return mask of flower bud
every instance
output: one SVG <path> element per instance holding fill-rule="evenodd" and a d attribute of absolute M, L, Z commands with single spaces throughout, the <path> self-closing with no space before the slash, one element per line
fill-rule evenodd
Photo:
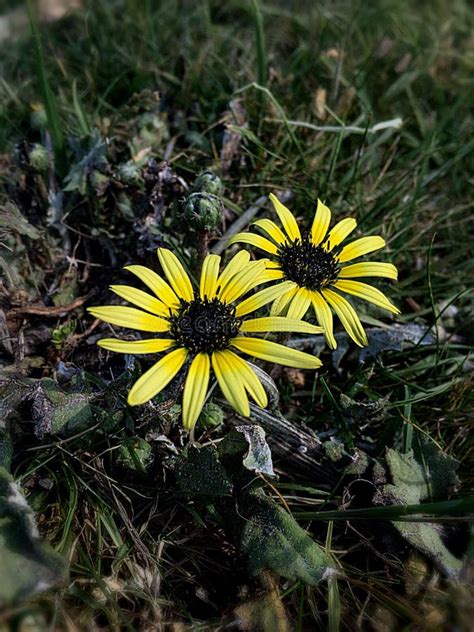
<path fill-rule="evenodd" d="M 31 103 L 30 123 L 31 127 L 36 130 L 45 130 L 47 126 L 47 117 L 46 112 L 42 103 L 36 103 Z"/>
<path fill-rule="evenodd" d="M 198 230 L 212 231 L 218 226 L 221 221 L 222 205 L 221 201 L 218 196 L 207 193 L 191 193 L 187 200 L 184 209 L 184 215 L 190 226 Z"/>
<path fill-rule="evenodd" d="M 28 163 L 31 168 L 35 171 L 39 173 L 44 173 L 48 169 L 50 162 L 50 158 L 48 152 L 46 148 L 40 144 L 32 144 L 28 156 Z"/>
<path fill-rule="evenodd" d="M 203 171 L 196 179 L 194 185 L 192 189 L 193 192 L 199 192 L 208 193 L 217 196 L 222 196 L 224 189 L 223 184 L 221 180 L 217 175 L 210 171 Z"/>

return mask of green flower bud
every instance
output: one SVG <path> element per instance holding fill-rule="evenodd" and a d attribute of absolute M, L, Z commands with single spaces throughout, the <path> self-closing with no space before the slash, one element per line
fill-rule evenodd
<path fill-rule="evenodd" d="M 184 210 L 184 215 L 189 225 L 198 230 L 203 230 L 210 231 L 215 229 L 221 221 L 222 205 L 221 201 L 217 196 L 207 193 L 192 193 L 188 198 Z"/>
<path fill-rule="evenodd" d="M 215 174 L 210 171 L 203 171 L 196 179 L 194 185 L 192 189 L 193 192 L 199 192 L 208 193 L 217 196 L 222 196 L 224 191 L 224 187 L 222 182 L 220 178 Z"/>
<path fill-rule="evenodd" d="M 30 124 L 32 128 L 38 130 L 42 130 L 46 129 L 47 125 L 47 116 L 44 107 L 41 103 L 33 103 L 31 105 Z"/>
<path fill-rule="evenodd" d="M 44 173 L 48 169 L 50 162 L 49 155 L 47 149 L 43 146 L 39 144 L 32 144 L 28 157 L 28 162 L 30 167 L 35 171 L 39 173 Z"/>
<path fill-rule="evenodd" d="M 199 417 L 199 424 L 206 428 L 214 428 L 222 424 L 224 420 L 224 413 L 221 407 L 216 404 L 212 402 L 208 402 L 204 407 Z"/>

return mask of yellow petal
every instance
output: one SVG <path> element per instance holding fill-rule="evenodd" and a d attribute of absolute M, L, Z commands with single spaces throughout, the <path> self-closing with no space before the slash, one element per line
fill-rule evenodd
<path fill-rule="evenodd" d="M 301 238 L 300 231 L 296 219 L 287 207 L 283 205 L 277 197 L 272 193 L 270 193 L 269 197 L 280 220 L 286 233 L 292 242 Z"/>
<path fill-rule="evenodd" d="M 289 318 L 300 319 L 304 316 L 308 309 L 311 303 L 311 295 L 309 291 L 305 288 L 300 288 L 292 300 L 287 312 L 287 317 Z"/>
<path fill-rule="evenodd" d="M 323 241 L 327 233 L 331 218 L 331 213 L 330 209 L 326 206 L 318 199 L 317 208 L 313 222 L 311 231 L 312 237 L 312 243 L 317 246 Z"/>
<path fill-rule="evenodd" d="M 397 268 L 392 263 L 372 262 L 365 262 L 361 263 L 351 264 L 341 269 L 339 273 L 339 278 L 375 277 L 382 277 L 397 280 L 398 276 Z"/>
<path fill-rule="evenodd" d="M 236 300 L 245 293 L 260 283 L 262 276 L 265 272 L 265 263 L 262 261 L 248 263 L 241 271 L 234 275 L 226 285 L 224 289 L 220 291 L 219 296 L 220 299 L 225 302 L 230 303 Z"/>
<path fill-rule="evenodd" d="M 227 357 L 231 357 L 234 366 L 246 390 L 258 405 L 263 408 L 267 406 L 268 400 L 265 390 L 252 367 L 244 360 L 231 351 L 230 350 L 226 350 Z"/>
<path fill-rule="evenodd" d="M 218 279 L 217 288 L 218 292 L 222 291 L 233 276 L 241 270 L 250 260 L 250 254 L 246 251 L 242 250 L 234 256 L 224 268 L 221 274 Z"/>
<path fill-rule="evenodd" d="M 131 307 L 110 305 L 112 306 L 107 306 L 88 308 L 87 311 L 97 318 L 114 325 L 143 331 L 156 332 L 163 332 L 169 330 L 169 322 L 161 318 Z"/>
<path fill-rule="evenodd" d="M 203 262 L 200 281 L 200 296 L 202 300 L 206 296 L 210 299 L 215 298 L 218 283 L 218 279 L 221 260 L 221 256 L 211 254 L 206 256 Z"/>
<path fill-rule="evenodd" d="M 391 312 L 397 314 L 401 311 L 394 305 L 388 299 L 380 290 L 370 285 L 361 282 L 349 280 L 338 280 L 333 285 L 339 290 L 363 299 Z"/>
<path fill-rule="evenodd" d="M 261 219 L 254 222 L 253 225 L 258 227 L 262 229 L 271 238 L 279 245 L 287 242 L 287 238 L 282 231 L 272 220 L 266 219 Z"/>
<path fill-rule="evenodd" d="M 295 296 L 299 289 L 299 287 L 294 283 L 294 287 L 282 295 L 274 301 L 271 307 L 270 315 L 274 316 L 279 315 L 283 313 L 290 300 Z"/>
<path fill-rule="evenodd" d="M 284 281 L 283 283 L 266 288 L 247 298 L 236 307 L 236 316 L 240 317 L 257 310 L 264 305 L 274 300 L 295 286 L 294 282 L 290 281 Z"/>
<path fill-rule="evenodd" d="M 355 311 L 348 301 L 334 291 L 327 289 L 323 289 L 322 292 L 323 296 L 334 310 L 341 321 L 342 324 L 355 343 L 360 346 L 366 346 L 368 342 L 366 334 L 358 317 Z"/>
<path fill-rule="evenodd" d="M 331 310 L 326 301 L 319 292 L 313 291 L 311 294 L 312 303 L 318 322 L 323 328 L 326 340 L 330 348 L 334 349 L 337 347 L 337 343 L 333 334 L 333 318 Z"/>
<path fill-rule="evenodd" d="M 252 245 L 265 251 L 271 254 L 276 254 L 278 249 L 276 245 L 267 239 L 259 235 L 251 233 L 238 233 L 230 239 L 227 245 L 229 246 L 236 243 L 244 243 Z"/>
<path fill-rule="evenodd" d="M 160 263 L 170 284 L 178 296 L 186 301 L 192 301 L 194 297 L 194 293 L 191 282 L 181 263 L 171 250 L 164 248 L 158 248 L 157 252 Z"/>
<path fill-rule="evenodd" d="M 357 224 L 356 220 L 352 218 L 345 218 L 336 224 L 330 232 L 328 236 L 327 241 L 325 244 L 326 249 L 330 251 L 339 244 L 356 228 Z"/>
<path fill-rule="evenodd" d="M 223 351 L 217 351 L 212 354 L 212 366 L 223 395 L 240 415 L 247 417 L 251 414 L 247 395 L 246 394 L 243 382 L 239 375 L 239 368 L 233 360 L 233 354 L 225 350 Z"/>
<path fill-rule="evenodd" d="M 182 367 L 187 357 L 187 350 L 183 348 L 179 348 L 172 351 L 162 358 L 151 368 L 142 375 L 133 386 L 128 396 L 128 404 L 134 406 L 142 404 L 148 401 L 157 395 L 176 375 Z"/>
<path fill-rule="evenodd" d="M 323 332 L 322 328 L 301 320 L 287 317 L 275 316 L 271 316 L 247 320 L 243 322 L 240 328 L 240 331 L 249 333 L 262 332 L 295 332 L 300 333 L 319 334 Z"/>
<path fill-rule="evenodd" d="M 342 263 L 364 255 L 384 247 L 385 245 L 385 240 L 379 236 L 369 236 L 358 239 L 344 247 L 341 252 L 337 257 L 338 261 Z"/>
<path fill-rule="evenodd" d="M 134 274 L 155 293 L 158 298 L 167 305 L 173 308 L 179 307 L 179 300 L 178 298 L 170 286 L 154 271 L 144 266 L 138 265 L 131 265 L 124 268 Z"/>
<path fill-rule="evenodd" d="M 98 346 L 110 351 L 128 354 L 149 354 L 158 353 L 168 349 L 175 345 L 175 341 L 172 339 L 148 339 L 132 341 L 127 341 L 114 338 L 104 338 L 97 342 Z"/>
<path fill-rule="evenodd" d="M 263 274 L 261 275 L 261 279 L 263 279 L 259 282 L 263 284 L 263 283 L 276 280 L 280 280 L 284 278 L 285 276 L 284 272 L 282 270 L 273 268 L 268 269 L 268 266 L 267 268 Z"/>
<path fill-rule="evenodd" d="M 183 424 L 185 428 L 189 430 L 195 425 L 203 406 L 207 392 L 210 374 L 210 359 L 208 353 L 198 353 L 192 362 L 188 372 L 184 388 L 183 397 Z"/>
<path fill-rule="evenodd" d="M 232 346 L 242 352 L 264 360 L 296 368 L 318 369 L 322 364 L 318 357 L 288 347 L 271 341 L 248 337 L 239 337 L 234 338 L 231 342 Z"/>
<path fill-rule="evenodd" d="M 113 285 L 109 287 L 114 293 L 131 303 L 145 310 L 160 316 L 164 316 L 166 317 L 170 315 L 170 308 L 162 302 L 156 298 L 141 290 L 129 286 L 121 285 Z"/>

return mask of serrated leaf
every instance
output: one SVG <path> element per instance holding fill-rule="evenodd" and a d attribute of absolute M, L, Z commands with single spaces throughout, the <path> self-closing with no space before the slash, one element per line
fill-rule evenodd
<path fill-rule="evenodd" d="M 255 490 L 247 495 L 241 505 L 246 519 L 241 536 L 241 549 L 247 555 L 249 568 L 251 574 L 257 574 L 265 570 L 271 570 L 290 580 L 298 579 L 310 585 L 316 585 L 322 580 L 325 574 L 331 567 L 331 561 L 322 547 L 312 540 L 310 536 L 300 527 L 292 516 L 264 494 L 261 490 Z"/>
<path fill-rule="evenodd" d="M 57 554 L 45 543 L 40 540 L 33 513 L 19 489 L 4 467 L 0 467 L 0 558 L 1 562 L 0 583 L 0 609 L 19 602 L 32 595 L 46 590 L 55 585 L 64 581 L 67 574 L 65 560 Z"/>

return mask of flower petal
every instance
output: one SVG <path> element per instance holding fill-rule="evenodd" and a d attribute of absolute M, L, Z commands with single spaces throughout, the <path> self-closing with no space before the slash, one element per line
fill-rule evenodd
<path fill-rule="evenodd" d="M 318 322 L 323 328 L 326 340 L 330 348 L 334 349 L 338 346 L 333 334 L 333 316 L 330 308 L 326 301 L 318 291 L 311 291 L 311 297 L 313 306 Z"/>
<path fill-rule="evenodd" d="M 330 251 L 337 246 L 356 228 L 357 224 L 356 220 L 353 218 L 345 218 L 336 224 L 330 232 L 327 238 L 327 242 L 325 244 L 326 249 Z"/>
<path fill-rule="evenodd" d="M 338 280 L 333 285 L 339 290 L 363 299 L 395 314 L 400 313 L 400 310 L 394 305 L 390 301 L 380 290 L 368 284 L 357 281 L 347 280 Z"/>
<path fill-rule="evenodd" d="M 279 245 L 287 242 L 287 238 L 282 231 L 272 220 L 266 219 L 260 219 L 256 221 L 251 224 L 262 229 L 272 239 Z"/>
<path fill-rule="evenodd" d="M 193 360 L 189 369 L 184 388 L 182 404 L 183 408 L 183 424 L 185 428 L 189 430 L 193 428 L 198 418 L 203 406 L 207 392 L 210 375 L 210 356 L 206 353 L 198 353 Z"/>
<path fill-rule="evenodd" d="M 276 254 L 278 249 L 276 245 L 267 239 L 259 235 L 251 233 L 247 233 L 243 232 L 235 235 L 230 239 L 227 245 L 229 246 L 236 243 L 244 243 L 252 245 L 265 251 L 271 254 Z"/>
<path fill-rule="evenodd" d="M 218 279 L 217 288 L 217 292 L 222 291 L 231 278 L 243 268 L 250 260 L 250 255 L 246 250 L 241 250 L 234 256 L 224 268 L 221 274 Z"/>
<path fill-rule="evenodd" d="M 331 210 L 318 199 L 316 211 L 311 230 L 312 242 L 315 246 L 319 245 L 324 239 L 328 230 L 331 218 Z"/>
<path fill-rule="evenodd" d="M 157 252 L 160 263 L 167 278 L 177 295 L 185 301 L 192 301 L 194 297 L 194 293 L 190 279 L 180 261 L 172 251 L 166 248 L 158 248 Z"/>
<path fill-rule="evenodd" d="M 305 288 L 300 288 L 292 300 L 287 312 L 287 318 L 300 319 L 304 316 L 308 309 L 311 303 L 311 295 L 309 291 Z"/>
<path fill-rule="evenodd" d="M 230 303 L 236 300 L 245 293 L 260 283 L 262 276 L 265 272 L 265 261 L 257 261 L 248 264 L 230 279 L 223 290 L 219 294 L 220 300 Z"/>
<path fill-rule="evenodd" d="M 274 316 L 279 315 L 283 313 L 290 300 L 295 296 L 299 289 L 299 288 L 295 283 L 294 286 L 274 301 L 271 307 L 270 311 L 270 315 Z"/>
<path fill-rule="evenodd" d="M 113 285 L 109 287 L 114 293 L 131 303 L 147 311 L 157 315 L 166 317 L 170 315 L 170 308 L 161 301 L 145 292 L 134 287 L 122 285 Z"/>
<path fill-rule="evenodd" d="M 272 193 L 270 193 L 269 197 L 282 224 L 284 229 L 291 241 L 294 241 L 301 238 L 300 231 L 296 219 L 288 208 L 282 204 L 278 198 Z"/>
<path fill-rule="evenodd" d="M 228 357 L 231 356 L 235 367 L 238 367 L 239 377 L 241 379 L 245 389 L 260 407 L 265 408 L 269 402 L 264 388 L 253 369 L 247 362 L 231 351 L 227 349 L 226 353 Z"/>
<path fill-rule="evenodd" d="M 133 386 L 128 396 L 128 404 L 134 406 L 142 404 L 150 400 L 158 394 L 176 375 L 183 366 L 188 354 L 187 350 L 183 348 L 179 348 L 172 351 L 162 358 L 152 367 L 141 376 Z"/>
<path fill-rule="evenodd" d="M 340 295 L 333 291 L 326 288 L 322 290 L 323 297 L 325 298 L 336 313 L 345 329 L 356 344 L 362 347 L 367 345 L 368 343 L 367 337 L 359 318 L 350 303 Z"/>
<path fill-rule="evenodd" d="M 143 283 L 153 291 L 160 300 L 170 307 L 175 308 L 179 306 L 179 300 L 178 298 L 170 286 L 154 271 L 144 266 L 138 265 L 125 266 L 124 269 L 129 271 L 136 275 Z"/>
<path fill-rule="evenodd" d="M 172 339 L 148 339 L 129 341 L 113 338 L 105 338 L 98 341 L 97 344 L 100 347 L 110 351 L 128 354 L 149 354 L 158 353 L 168 349 L 175 345 L 175 341 Z"/>
<path fill-rule="evenodd" d="M 155 332 L 164 332 L 169 330 L 169 322 L 161 318 L 131 307 L 111 305 L 91 308 L 86 310 L 95 317 L 114 325 L 144 331 Z"/>
<path fill-rule="evenodd" d="M 284 282 L 261 290 L 243 301 L 236 308 L 236 316 L 240 317 L 257 310 L 264 305 L 274 300 L 295 286 L 294 282 L 290 281 L 284 281 Z"/>
<path fill-rule="evenodd" d="M 200 298 L 203 299 L 207 296 L 210 300 L 215 297 L 218 283 L 219 269 L 220 269 L 221 257 L 217 255 L 211 254 L 205 257 L 201 270 L 200 285 Z"/>
<path fill-rule="evenodd" d="M 258 332 L 291 332 L 315 334 L 320 334 L 323 332 L 322 328 L 301 320 L 287 317 L 275 316 L 271 316 L 247 320 L 243 322 L 240 328 L 240 331 L 253 333 Z"/>
<path fill-rule="evenodd" d="M 233 361 L 234 354 L 229 351 L 225 350 L 223 351 L 217 351 L 212 354 L 212 366 L 223 395 L 240 415 L 247 417 L 251 414 L 247 395 L 244 387 L 244 383 L 239 374 L 239 365 Z"/>
<path fill-rule="evenodd" d="M 398 272 L 396 267 L 392 263 L 374 262 L 365 262 L 359 263 L 351 264 L 342 268 L 339 273 L 339 278 L 375 277 L 382 277 L 394 280 L 398 280 Z"/>
<path fill-rule="evenodd" d="M 279 269 L 271 268 L 269 270 L 268 266 L 267 268 L 261 277 L 263 279 L 259 282 L 261 283 L 265 283 L 269 281 L 280 280 L 286 277 L 283 271 Z"/>
<path fill-rule="evenodd" d="M 232 346 L 242 352 L 264 360 L 287 366 L 296 368 L 317 369 L 322 365 L 321 361 L 315 356 L 309 354 L 271 341 L 255 338 L 238 336 L 231 341 Z"/>
<path fill-rule="evenodd" d="M 368 236 L 356 240 L 343 248 L 337 258 L 340 263 L 346 262 L 374 251 L 383 248 L 385 245 L 385 240 L 379 236 Z"/>

